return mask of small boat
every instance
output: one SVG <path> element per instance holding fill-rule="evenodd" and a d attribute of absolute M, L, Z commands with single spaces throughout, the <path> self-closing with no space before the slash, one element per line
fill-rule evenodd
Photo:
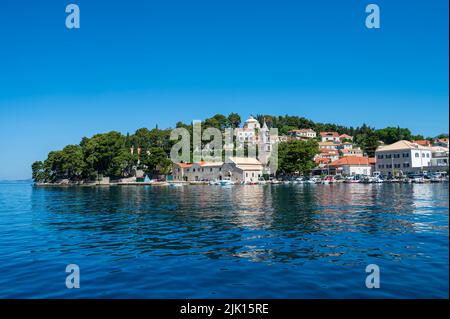
<path fill-rule="evenodd" d="M 220 185 L 223 186 L 227 186 L 234 185 L 235 183 L 229 179 L 223 179 L 219 181 Z"/>
<path fill-rule="evenodd" d="M 169 182 L 169 187 L 182 187 L 183 185 L 184 184 L 180 183 Z"/>

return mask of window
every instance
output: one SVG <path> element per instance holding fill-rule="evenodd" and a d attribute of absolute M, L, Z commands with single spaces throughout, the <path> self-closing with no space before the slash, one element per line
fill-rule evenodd
<path fill-rule="evenodd" d="M 378 155 L 377 158 L 379 159 L 383 159 L 383 155 Z"/>
<path fill-rule="evenodd" d="M 409 167 L 409 163 L 404 163 L 403 166 L 404 168 L 408 168 Z"/>
<path fill-rule="evenodd" d="M 422 157 L 425 157 L 425 153 L 422 153 Z"/>
<path fill-rule="evenodd" d="M 419 153 L 416 152 L 415 155 L 416 158 L 419 157 Z"/>
<path fill-rule="evenodd" d="M 195 168 L 193 168 L 193 172 L 195 172 Z"/>
<path fill-rule="evenodd" d="M 214 171 L 213 170 L 213 168 L 210 168 L 210 172 Z"/>
<path fill-rule="evenodd" d="M 426 153 L 426 157 L 429 158 L 430 156 L 430 154 L 428 153 Z"/>
<path fill-rule="evenodd" d="M 246 173 L 246 177 L 248 177 L 248 173 Z"/>

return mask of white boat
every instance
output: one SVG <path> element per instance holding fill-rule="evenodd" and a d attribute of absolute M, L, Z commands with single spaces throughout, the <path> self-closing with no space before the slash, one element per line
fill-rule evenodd
<path fill-rule="evenodd" d="M 182 187 L 183 185 L 184 184 L 180 183 L 169 182 L 169 186 L 172 187 Z"/>
<path fill-rule="evenodd" d="M 220 185 L 223 186 L 228 186 L 236 184 L 232 181 L 228 179 L 223 179 L 219 181 Z"/>

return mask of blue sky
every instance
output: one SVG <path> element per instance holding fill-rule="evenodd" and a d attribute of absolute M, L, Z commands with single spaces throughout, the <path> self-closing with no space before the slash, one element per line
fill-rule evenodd
<path fill-rule="evenodd" d="M 180 120 L 186 122 L 220 113 L 238 112 L 243 117 L 258 113 L 299 115 L 318 121 L 357 126 L 364 122 L 376 127 L 397 126 L 409 127 L 413 132 L 431 136 L 448 131 L 448 1 L 359 1 L 241 0 L 95 1 L 91 0 L 19 1 L 7 0 L 0 3 L 0 179 L 30 178 L 30 165 L 34 160 L 45 159 L 47 153 L 71 143 L 78 143 L 82 137 L 111 130 L 132 132 L 141 127 L 170 127 Z M 79 4 L 81 12 L 81 29 L 68 31 L 65 26 L 65 6 L 71 2 Z M 381 30 L 365 29 L 365 5 L 376 2 L 381 8 Z"/>

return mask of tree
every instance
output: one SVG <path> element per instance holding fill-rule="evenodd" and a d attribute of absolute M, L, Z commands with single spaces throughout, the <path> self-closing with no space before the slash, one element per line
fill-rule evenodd
<path fill-rule="evenodd" d="M 391 144 L 396 142 L 400 140 L 411 140 L 412 136 L 412 135 L 409 129 L 405 128 L 395 127 L 387 127 L 382 129 L 376 130 L 376 134 L 378 135 L 378 139 L 382 141 L 387 144 Z"/>
<path fill-rule="evenodd" d="M 35 182 L 45 182 L 48 180 L 48 176 L 45 170 L 44 169 L 44 165 L 41 161 L 37 161 L 32 164 L 32 177 Z"/>
<path fill-rule="evenodd" d="M 152 176 L 163 174 L 169 174 L 171 166 L 171 162 L 167 155 L 163 149 L 157 147 L 153 147 L 143 156 L 142 163 L 145 167 L 145 171 L 147 175 Z"/>
<path fill-rule="evenodd" d="M 89 139 L 83 139 L 81 145 L 87 166 L 99 174 L 111 177 L 120 177 L 119 171 L 117 168 L 117 161 L 116 157 L 120 156 L 121 150 L 125 149 L 125 138 L 118 132 L 113 131 L 105 134 L 97 134 Z"/>
<path fill-rule="evenodd" d="M 230 113 L 228 116 L 228 123 L 229 127 L 234 128 L 232 129 L 240 127 L 241 122 L 241 118 L 239 114 L 235 113 Z"/>
<path fill-rule="evenodd" d="M 81 180 L 87 168 L 87 164 L 84 160 L 84 156 L 82 148 L 78 145 L 68 145 L 61 151 L 60 166 L 61 172 L 65 178 L 72 180 Z"/>
<path fill-rule="evenodd" d="M 314 168 L 315 164 L 313 160 L 314 156 L 319 152 L 318 143 L 314 140 L 310 140 L 304 141 L 300 140 L 296 140 L 290 142 L 280 143 L 278 149 L 278 172 L 285 175 L 298 174 L 303 174 L 309 171 Z"/>

